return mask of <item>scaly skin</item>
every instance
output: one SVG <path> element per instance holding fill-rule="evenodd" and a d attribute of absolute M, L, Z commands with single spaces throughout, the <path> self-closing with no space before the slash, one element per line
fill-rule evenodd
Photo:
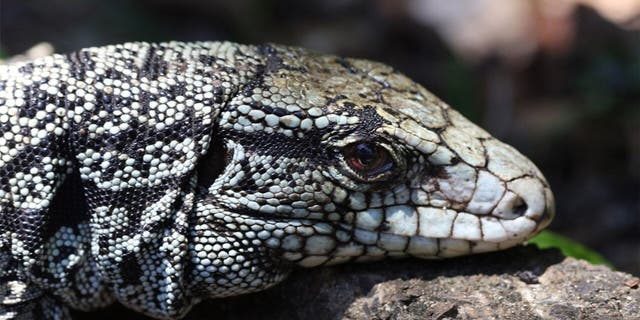
<path fill-rule="evenodd" d="M 157 44 L 135 43 L 87 49 L 68 55 L 56 55 L 29 62 L 0 66 L 0 293 L 0 318 L 68 318 L 68 307 L 89 311 L 116 301 L 156 318 L 183 317 L 194 304 L 206 298 L 228 296 L 262 290 L 283 280 L 292 268 L 381 259 L 389 255 L 440 258 L 504 249 L 525 241 L 547 226 L 553 215 L 553 196 L 541 172 L 520 153 L 490 136 L 419 85 L 386 65 L 363 60 L 347 59 L 276 45 L 252 46 L 213 42 L 191 43 L 172 42 Z"/>

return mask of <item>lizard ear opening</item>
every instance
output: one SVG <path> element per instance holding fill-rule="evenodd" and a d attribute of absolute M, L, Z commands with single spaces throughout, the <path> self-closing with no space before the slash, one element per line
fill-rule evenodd
<path fill-rule="evenodd" d="M 223 172 L 231 158 L 231 153 L 227 149 L 222 139 L 214 139 L 211 142 L 208 151 L 200 160 L 196 167 L 198 178 L 198 186 L 206 188 L 210 187 Z"/>

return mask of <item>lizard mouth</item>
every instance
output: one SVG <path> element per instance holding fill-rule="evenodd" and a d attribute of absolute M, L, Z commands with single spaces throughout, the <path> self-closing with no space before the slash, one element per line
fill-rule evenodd
<path fill-rule="evenodd" d="M 518 244 L 532 237 L 549 224 L 552 216 L 550 209 L 546 209 L 536 220 L 523 214 L 515 218 L 501 218 L 489 215 L 476 215 L 444 208 L 438 208 L 425 206 L 415 207 L 401 205 L 378 209 L 370 209 L 356 213 L 355 229 L 353 233 L 355 242 L 382 250 L 382 256 L 401 256 L 408 255 L 423 258 L 440 258 L 492 251 L 508 248 Z M 375 257 L 375 254 L 367 256 Z M 356 260 L 368 260 L 364 258 Z"/>
<path fill-rule="evenodd" d="M 389 257 L 405 257 L 409 256 L 427 259 L 436 259 L 501 250 L 515 246 L 532 237 L 550 223 L 551 213 L 543 213 L 539 221 L 534 221 L 524 216 L 513 219 L 502 219 L 494 217 L 479 217 L 476 224 L 465 221 L 465 213 L 440 208 L 424 207 L 393 206 L 385 209 L 385 216 L 377 228 L 372 230 L 370 225 L 363 225 L 357 221 L 355 225 L 344 223 L 326 223 L 313 220 L 296 220 L 287 222 L 304 227 L 308 225 L 308 234 L 304 238 L 294 234 L 289 241 L 286 236 L 277 249 L 284 250 L 283 257 L 305 267 L 312 267 L 322 265 L 333 265 L 351 261 L 360 262 L 376 261 Z M 371 210 L 358 212 L 360 217 L 371 217 Z"/>

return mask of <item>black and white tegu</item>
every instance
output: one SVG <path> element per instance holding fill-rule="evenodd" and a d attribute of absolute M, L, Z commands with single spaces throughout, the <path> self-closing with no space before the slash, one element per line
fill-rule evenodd
<path fill-rule="evenodd" d="M 117 302 L 155 318 L 180 318 L 202 299 L 237 295 L 262 290 L 282 281 L 292 269 L 399 257 L 442 258 L 504 249 L 525 241 L 547 226 L 554 214 L 554 200 L 547 181 L 533 163 L 510 146 L 500 142 L 413 81 L 385 64 L 316 53 L 302 49 L 275 45 L 248 46 L 225 42 L 130 43 L 88 49 L 0 67 L 0 319 L 68 319 L 69 309 L 90 310 Z"/>

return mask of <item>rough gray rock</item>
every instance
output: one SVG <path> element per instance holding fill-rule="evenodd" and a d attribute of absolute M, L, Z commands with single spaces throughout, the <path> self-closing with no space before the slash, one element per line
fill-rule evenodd
<path fill-rule="evenodd" d="M 370 264 L 355 264 L 333 267 L 298 271 L 282 284 L 261 293 L 219 300 L 211 300 L 198 305 L 186 319 L 419 319 L 640 319 L 640 289 L 634 276 L 562 256 L 557 250 L 539 250 L 530 245 L 500 252 L 439 261 L 411 260 L 388 261 Z M 93 320 L 102 316 L 113 317 L 116 313 L 133 316 L 120 307 L 112 308 L 84 316 Z"/>

